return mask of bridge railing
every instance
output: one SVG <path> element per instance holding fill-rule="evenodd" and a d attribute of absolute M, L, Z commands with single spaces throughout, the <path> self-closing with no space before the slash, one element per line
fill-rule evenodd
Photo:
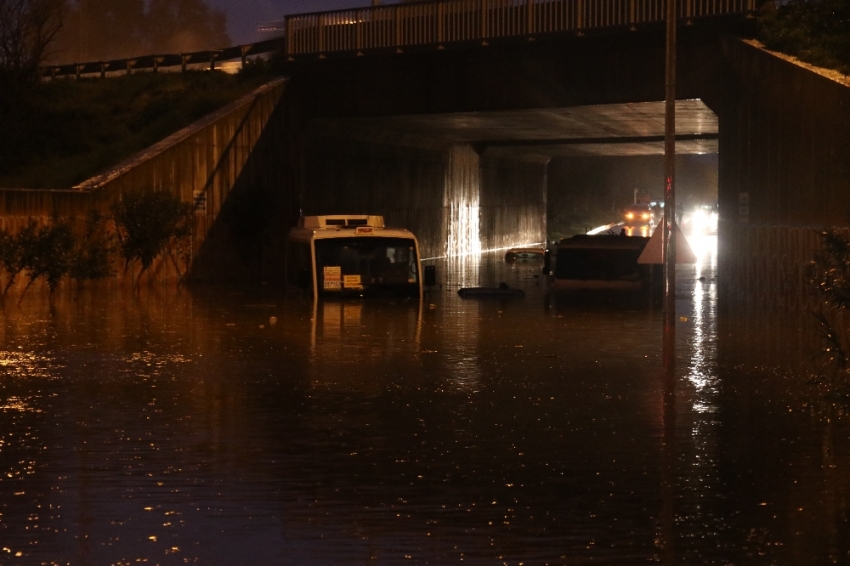
<path fill-rule="evenodd" d="M 105 75 L 117 72 L 130 73 L 139 70 L 156 70 L 200 65 L 213 69 L 223 62 L 240 58 L 243 66 L 249 57 L 269 53 L 283 48 L 287 56 L 316 55 L 338 52 L 360 52 L 369 50 L 423 46 L 535 36 L 613 27 L 634 26 L 663 22 L 666 12 L 665 0 L 434 0 L 432 1 L 293 15 L 265 30 L 284 31 L 283 37 L 223 49 L 186 53 L 147 55 L 124 59 L 44 66 L 40 71 L 44 77 Z M 728 15 L 746 15 L 755 12 L 757 0 L 676 0 L 681 19 L 688 20 Z"/>
<path fill-rule="evenodd" d="M 294 15 L 288 16 L 283 22 L 286 52 L 289 56 L 443 44 L 568 32 L 610 27 L 638 25 L 664 21 L 666 10 L 665 0 L 441 0 L 437 1 Z M 756 0 L 677 0 L 680 18 L 688 20 L 715 16 L 753 13 Z"/>
<path fill-rule="evenodd" d="M 69 63 L 57 65 L 48 65 L 40 68 L 40 73 L 43 78 L 94 76 L 98 75 L 102 77 L 116 73 L 129 74 L 136 71 L 146 71 L 171 70 L 179 67 L 183 72 L 190 68 L 203 68 L 214 69 L 219 65 L 228 61 L 241 60 L 241 66 L 245 65 L 249 58 L 277 51 L 284 47 L 282 38 L 276 38 L 260 42 L 229 47 L 224 49 L 182 53 L 148 55 L 105 61 L 93 61 L 81 63 Z"/>

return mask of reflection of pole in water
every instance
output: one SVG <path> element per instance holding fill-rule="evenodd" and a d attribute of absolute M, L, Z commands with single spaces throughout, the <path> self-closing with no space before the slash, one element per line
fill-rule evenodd
<path fill-rule="evenodd" d="M 676 463 L 675 422 L 675 377 L 672 366 L 664 369 L 663 378 L 663 419 L 661 469 L 661 489 L 662 503 L 660 537 L 661 560 L 662 564 L 669 565 L 675 564 L 675 497 L 675 469 Z"/>
<path fill-rule="evenodd" d="M 835 444 L 833 438 L 833 422 L 834 418 L 833 407 L 829 406 L 827 410 L 827 417 L 822 446 L 824 479 L 823 497 L 828 519 L 824 524 L 829 525 L 829 531 L 827 536 L 828 556 L 832 563 L 839 563 L 842 558 L 842 546 L 837 525 L 844 522 L 843 516 L 842 485 L 841 475 L 835 456 Z"/>

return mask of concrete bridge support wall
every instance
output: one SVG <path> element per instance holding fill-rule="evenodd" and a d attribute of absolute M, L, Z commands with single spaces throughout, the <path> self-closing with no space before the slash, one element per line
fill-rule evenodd
<path fill-rule="evenodd" d="M 481 169 L 480 158 L 470 144 L 455 144 L 450 150 L 443 201 L 444 230 L 446 244 L 444 250 L 440 255 L 453 256 L 463 256 L 481 253 L 482 248 L 481 213 Z"/>
<path fill-rule="evenodd" d="M 444 215 L 446 219 L 446 256 L 460 256 L 488 250 L 507 248 L 545 242 L 546 227 L 545 222 L 547 185 L 546 181 L 547 167 L 546 161 L 520 160 L 501 157 L 480 156 L 469 144 L 454 144 L 451 149 L 444 201 Z"/>
<path fill-rule="evenodd" d="M 409 228 L 418 236 L 423 255 L 427 257 L 442 254 L 446 244 L 443 209 L 444 188 L 449 154 L 443 146 L 416 147 L 312 138 L 305 148 L 304 163 L 304 180 L 301 189 L 301 210 L 304 215 L 339 214 L 382 214 L 388 226 Z"/>
<path fill-rule="evenodd" d="M 546 242 L 547 193 L 548 160 L 519 160 L 500 157 L 488 157 L 484 156 L 481 167 L 482 190 L 480 200 L 482 245 L 487 249 L 502 249 Z"/>
<path fill-rule="evenodd" d="M 829 227 L 847 226 L 850 210 L 850 87 L 738 40 L 723 41 L 729 68 L 724 81 L 725 98 L 720 116 L 719 193 L 721 223 L 719 232 L 720 272 L 724 283 L 721 288 L 728 305 L 740 302 L 786 307 L 807 312 L 812 306 L 805 280 L 805 268 L 821 245 L 816 231 Z"/>

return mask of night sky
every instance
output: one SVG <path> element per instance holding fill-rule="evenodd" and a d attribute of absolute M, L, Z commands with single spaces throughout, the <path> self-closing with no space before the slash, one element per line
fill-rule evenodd
<path fill-rule="evenodd" d="M 257 32 L 258 25 L 264 22 L 279 20 L 289 14 L 344 9 L 371 6 L 371 0 L 207 0 L 208 4 L 225 12 L 228 20 L 228 31 L 234 44 L 250 43 L 270 38 L 270 35 Z M 382 0 L 381 4 L 394 4 L 396 0 Z"/>

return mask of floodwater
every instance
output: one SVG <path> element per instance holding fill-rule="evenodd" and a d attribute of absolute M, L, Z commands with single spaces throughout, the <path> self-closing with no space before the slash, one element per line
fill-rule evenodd
<path fill-rule="evenodd" d="M 117 288 L 63 289 L 53 301 L 38 291 L 3 306 L 0 348 L 0 564 L 208 564 L 319 565 L 408 564 L 664 564 L 805 565 L 850 563 L 848 425 L 822 409 L 807 361 L 816 343 L 806 326 L 779 314 L 756 319 L 718 308 L 715 270 L 709 250 L 703 263 L 678 269 L 677 367 L 671 377 L 662 372 L 662 312 L 642 297 L 549 294 L 538 264 L 506 264 L 498 254 L 438 265 L 442 287 L 419 302 L 327 302 L 316 305 L 266 290 L 148 288 L 136 294 Z M 526 290 L 525 297 L 460 299 L 458 287 L 502 283 Z"/>

